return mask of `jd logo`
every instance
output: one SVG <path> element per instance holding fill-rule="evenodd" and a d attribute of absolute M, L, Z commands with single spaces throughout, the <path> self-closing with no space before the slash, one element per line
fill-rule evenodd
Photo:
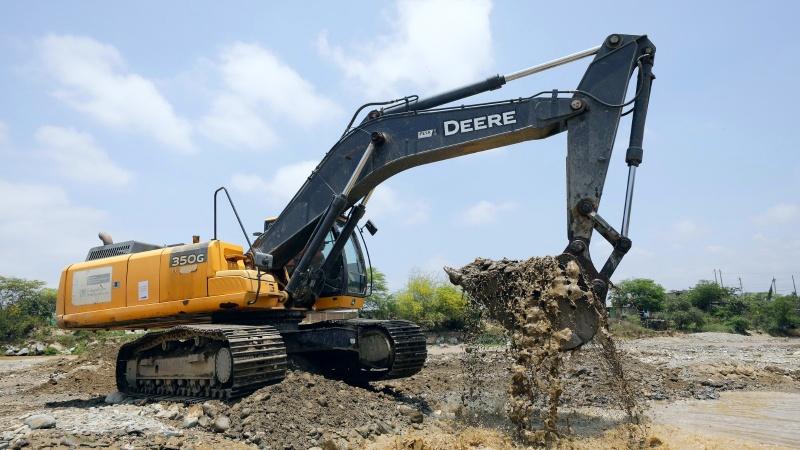
<path fill-rule="evenodd" d="M 493 114 L 485 116 L 481 116 L 459 121 L 451 120 L 443 122 L 445 136 L 449 136 L 455 134 L 476 131 L 494 127 L 512 124 L 516 123 L 516 111 L 512 110 L 497 114 Z"/>

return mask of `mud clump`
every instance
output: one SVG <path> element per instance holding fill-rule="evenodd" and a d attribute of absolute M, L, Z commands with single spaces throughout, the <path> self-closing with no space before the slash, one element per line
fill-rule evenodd
<path fill-rule="evenodd" d="M 553 443 L 561 435 L 558 426 L 558 410 L 564 379 L 561 375 L 566 350 L 574 349 L 589 341 L 600 328 L 598 347 L 606 364 L 606 372 L 620 384 L 621 391 L 629 392 L 614 344 L 606 330 L 604 309 L 575 261 L 567 258 L 561 260 L 547 256 L 522 261 L 477 259 L 472 263 L 459 269 L 445 269 L 453 283 L 460 285 L 469 296 L 473 307 L 486 313 L 489 318 L 502 324 L 510 333 L 512 363 L 509 396 L 506 407 L 509 419 L 516 427 L 518 435 L 525 443 L 542 445 Z M 628 412 L 629 422 L 640 422 L 635 396 L 622 393 L 619 404 Z M 541 425 L 537 427 L 533 419 L 537 412 Z"/>

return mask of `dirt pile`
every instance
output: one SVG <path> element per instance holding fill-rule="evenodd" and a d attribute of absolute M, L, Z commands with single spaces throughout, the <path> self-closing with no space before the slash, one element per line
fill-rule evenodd
<path fill-rule="evenodd" d="M 286 379 L 280 383 L 263 388 L 232 406 L 224 413 L 230 417 L 231 428 L 225 434 L 233 438 L 248 441 L 258 445 L 269 443 L 271 448 L 307 448 L 318 446 L 325 448 L 361 448 L 378 436 L 395 434 L 412 427 L 419 428 L 425 419 L 423 411 L 427 412 L 427 406 L 423 400 L 407 396 L 388 387 L 355 386 L 309 373 L 289 372 Z"/>
<path fill-rule="evenodd" d="M 591 338 L 600 325 L 595 351 L 605 363 L 603 370 L 614 382 L 617 392 L 617 403 L 626 413 L 631 423 L 639 424 L 641 414 L 637 405 L 637 396 L 630 388 L 624 376 L 619 356 L 614 343 L 604 326 L 604 310 L 590 288 L 577 263 L 571 260 L 560 261 L 553 257 L 539 257 L 523 261 L 478 259 L 461 269 L 445 269 L 454 283 L 462 286 L 471 299 L 474 307 L 487 313 L 490 318 L 502 324 L 511 334 L 511 355 L 513 359 L 507 409 L 510 420 L 516 425 L 519 437 L 525 442 L 539 444 L 551 443 L 559 437 L 558 420 L 558 409 L 564 388 L 562 375 L 564 356 L 563 350 L 577 347 Z M 542 424 L 538 425 L 531 419 L 537 412 Z"/>
<path fill-rule="evenodd" d="M 88 348 L 86 352 L 76 358 L 63 357 L 47 366 L 50 370 L 47 382 L 29 389 L 30 393 L 67 394 L 80 394 L 103 395 L 116 391 L 115 372 L 115 363 L 119 342 L 107 342 L 105 343 L 96 343 Z"/>

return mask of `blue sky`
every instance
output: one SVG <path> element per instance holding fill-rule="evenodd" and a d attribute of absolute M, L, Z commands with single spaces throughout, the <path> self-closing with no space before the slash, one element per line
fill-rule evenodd
<path fill-rule="evenodd" d="M 314 165 L 339 136 L 353 110 L 363 102 L 438 91 L 521 68 L 600 44 L 609 33 L 648 34 L 658 48 L 643 164 L 639 171 L 631 230 L 634 246 L 614 278 L 652 277 L 669 288 L 685 288 L 721 269 L 727 285 L 742 281 L 746 290 L 766 290 L 773 275 L 781 292 L 791 291 L 791 274 L 800 281 L 800 162 L 796 80 L 798 71 L 796 21 L 798 9 L 794 2 L 762 2 L 743 5 L 693 2 L 458 2 L 275 2 L 138 2 L 134 5 L 88 2 L 4 2 L 0 13 L 0 274 L 42 279 L 54 286 L 62 267 L 83 258 L 101 229 L 118 239 L 162 243 L 188 242 L 194 233 L 208 238 L 212 231 L 212 191 L 220 185 L 229 186 L 250 231 L 259 229 L 262 218 L 277 214 Z M 367 213 L 381 230 L 368 241 L 374 262 L 397 289 L 414 270 L 440 273 L 443 265 L 461 265 L 478 256 L 519 258 L 560 252 L 566 244 L 564 174 L 565 134 L 411 170 L 396 176 L 380 188 Z M 576 87 L 587 61 L 515 82 L 469 102 L 520 97 L 546 89 Z M 625 182 L 624 141 L 617 146 L 600 213 L 619 227 Z M 231 216 L 222 214 L 221 238 L 243 242 Z M 599 266 L 610 249 L 598 238 L 591 249 Z M 627 120 L 618 134 L 627 137 Z"/>

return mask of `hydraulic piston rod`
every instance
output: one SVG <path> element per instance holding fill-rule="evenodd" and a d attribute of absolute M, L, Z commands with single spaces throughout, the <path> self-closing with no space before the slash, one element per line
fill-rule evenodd
<path fill-rule="evenodd" d="M 597 46 L 565 56 L 503 76 L 496 75 L 485 80 L 426 98 L 420 99 L 415 102 L 401 104 L 385 109 L 384 114 L 421 110 L 432 108 L 488 91 L 498 89 L 508 82 L 515 80 L 575 61 L 596 54 L 602 46 Z"/>
<path fill-rule="evenodd" d="M 520 70 L 504 76 L 505 81 L 508 82 L 550 69 L 594 55 L 600 50 L 601 46 L 597 46 L 585 50 L 561 57 L 532 67 Z"/>
<path fill-rule="evenodd" d="M 631 164 L 629 167 L 625 200 L 624 204 L 623 219 L 621 229 L 621 235 L 624 237 L 628 237 L 632 204 L 633 195 L 636 172 L 637 166 Z"/>

